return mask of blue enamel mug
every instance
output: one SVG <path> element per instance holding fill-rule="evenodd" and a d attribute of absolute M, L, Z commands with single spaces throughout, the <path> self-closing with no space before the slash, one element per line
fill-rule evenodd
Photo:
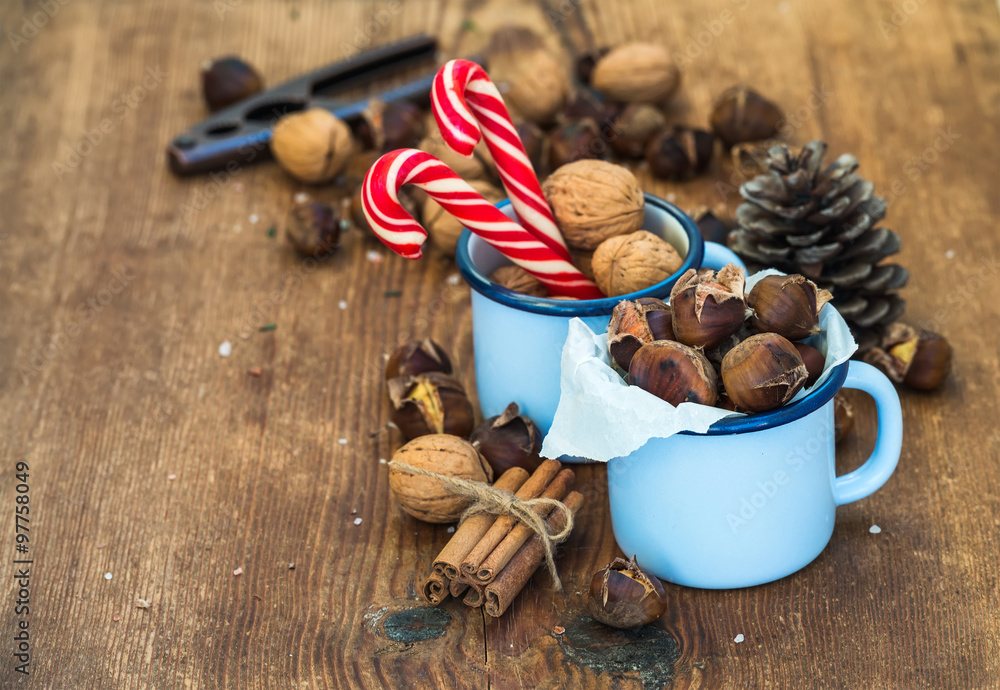
<path fill-rule="evenodd" d="M 460 272 L 472 289 L 472 313 L 476 382 L 483 417 L 499 415 L 510 402 L 517 402 L 522 413 L 534 421 L 544 435 L 552 424 L 560 395 L 560 360 L 571 317 L 581 317 L 594 332 L 605 332 L 613 310 L 620 300 L 647 297 L 667 298 L 676 280 L 688 269 L 706 267 L 717 269 L 728 263 L 744 266 L 739 258 L 724 246 L 704 240 L 696 224 L 677 207 L 646 193 L 643 229 L 658 235 L 670 243 L 684 260 L 680 268 L 666 280 L 641 291 L 605 299 L 572 301 L 547 299 L 517 293 L 492 282 L 488 276 L 511 261 L 468 229 L 463 230 L 456 248 L 456 259 Z M 508 199 L 497 205 L 509 217 L 515 217 Z"/>
<path fill-rule="evenodd" d="M 873 366 L 851 360 L 834 369 L 825 383 L 800 400 L 766 413 L 721 419 L 702 434 L 684 432 L 665 438 L 654 438 L 628 456 L 610 460 L 608 470 L 610 509 L 614 534 L 619 546 L 645 569 L 664 580 L 691 587 L 721 589 L 759 585 L 792 574 L 813 561 L 831 540 L 837 507 L 868 496 L 884 484 L 896 468 L 902 445 L 902 415 L 894 385 Z M 843 387 L 863 390 L 875 399 L 878 417 L 878 434 L 874 452 L 860 468 L 838 478 L 835 471 L 834 395 Z"/>

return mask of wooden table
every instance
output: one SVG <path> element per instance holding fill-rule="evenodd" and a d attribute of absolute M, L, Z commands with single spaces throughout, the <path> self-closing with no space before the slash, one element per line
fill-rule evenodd
<path fill-rule="evenodd" d="M 564 687 L 987 687 L 999 672 L 1000 433 L 997 429 L 998 338 L 1000 23 L 995 2 L 753 2 L 384 2 L 289 0 L 189 0 L 161 3 L 112 0 L 3 2 L 0 54 L 0 360 L 0 503 L 4 508 L 0 686 L 49 688 Z M 582 466 L 579 477 L 593 500 L 558 560 L 568 591 L 556 595 L 540 573 L 504 618 L 495 621 L 453 602 L 431 610 L 416 596 L 417 585 L 449 533 L 404 516 L 389 497 L 385 464 L 399 438 L 376 431 L 388 421 L 380 380 L 383 355 L 404 339 L 431 336 L 454 353 L 466 382 L 473 379 L 469 300 L 452 261 L 435 254 L 419 262 L 365 260 L 380 245 L 352 230 L 337 255 L 315 267 L 296 258 L 280 234 L 295 192 L 331 199 L 331 188 L 303 188 L 272 164 L 246 167 L 230 178 L 177 179 L 166 170 L 163 151 L 171 136 L 204 117 L 197 72 L 205 57 L 233 53 L 248 57 L 273 84 L 356 49 L 433 31 L 455 55 L 482 48 L 491 28 L 511 19 L 546 28 L 552 50 L 644 39 L 666 43 L 687 64 L 675 118 L 703 124 L 714 96 L 732 83 L 747 81 L 780 102 L 793 121 L 792 142 L 826 139 L 834 155 L 851 151 L 891 205 L 888 223 L 904 238 L 901 261 L 911 269 L 908 318 L 945 332 L 956 350 L 954 375 L 937 395 L 901 391 L 907 436 L 897 473 L 877 495 L 841 509 L 831 545 L 811 566 L 782 581 L 745 591 L 705 591 L 669 586 L 670 610 L 656 626 L 630 633 L 611 632 L 586 618 L 584 594 L 592 573 L 617 553 L 608 518 L 604 468 Z M 13 517 L 19 461 L 30 467 L 30 677 L 15 672 L 11 651 L 17 629 Z M 737 202 L 718 163 L 712 177 L 686 185 L 643 184 L 683 206 Z M 856 432 L 842 450 L 844 472 L 866 456 L 875 438 L 871 406 L 861 405 Z M 217 354 L 223 340 L 234 343 L 230 358 Z"/>

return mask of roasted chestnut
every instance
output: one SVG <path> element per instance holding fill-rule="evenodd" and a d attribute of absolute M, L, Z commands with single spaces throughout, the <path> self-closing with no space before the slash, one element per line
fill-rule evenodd
<path fill-rule="evenodd" d="M 641 298 L 634 301 L 624 300 L 618 303 L 613 311 L 608 330 L 609 353 L 621 369 L 627 372 L 633 356 L 642 345 L 657 340 L 673 340 L 670 306 L 658 298 Z"/>
<path fill-rule="evenodd" d="M 319 202 L 307 202 L 293 207 L 289 213 L 286 223 L 286 238 L 296 251 L 305 256 L 319 257 L 330 253 L 339 246 L 340 226 L 338 214 L 330 205 Z"/>
<path fill-rule="evenodd" d="M 825 358 L 822 352 L 812 346 L 802 343 L 792 343 L 802 359 L 808 374 L 805 384 L 807 386 L 813 385 L 820 378 L 825 366 Z"/>
<path fill-rule="evenodd" d="M 528 418 L 519 414 L 519 406 L 515 403 L 510 403 L 501 415 L 488 418 L 473 431 L 469 439 L 494 470 L 495 475 L 499 476 L 512 467 L 521 467 L 532 473 L 541 463 L 540 453 L 542 436 L 534 423 Z"/>
<path fill-rule="evenodd" d="M 205 62 L 201 71 L 203 95 L 210 110 L 214 112 L 245 99 L 261 91 L 263 87 L 263 80 L 252 66 L 238 57 L 228 56 Z"/>
<path fill-rule="evenodd" d="M 931 390 L 938 387 L 943 383 L 951 368 L 952 352 L 951 347 L 947 340 L 939 334 L 928 330 L 918 330 L 904 323 L 896 322 L 887 328 L 879 347 L 872 348 L 864 357 L 865 361 L 878 367 L 893 380 L 919 390 Z"/>
<path fill-rule="evenodd" d="M 388 359 L 385 369 L 385 379 L 389 379 L 401 376 L 412 376 L 423 373 L 433 371 L 452 374 L 452 363 L 446 351 L 439 345 L 430 339 L 425 339 L 411 341 L 396 349 Z"/>
<path fill-rule="evenodd" d="M 727 146 L 731 147 L 736 143 L 766 139 L 777 134 L 784 117 L 783 113 L 778 106 L 747 86 L 738 85 L 728 89 L 721 94 L 714 105 L 710 118 L 711 128 Z"/>
<path fill-rule="evenodd" d="M 780 275 L 772 275 L 765 277 L 756 283 L 746 298 L 747 304 L 753 312 L 751 316 L 751 323 L 758 331 L 776 333 L 790 340 L 800 340 L 820 332 L 818 321 L 818 315 L 821 309 L 832 296 L 830 292 L 818 288 L 815 283 L 798 274 L 784 276 Z"/>
<path fill-rule="evenodd" d="M 670 300 L 673 330 L 676 339 L 687 345 L 709 349 L 718 345 L 741 328 L 746 318 L 746 306 L 743 295 L 745 278 L 743 270 L 730 263 L 716 274 L 710 270 L 702 273 L 690 268 L 678 281 L 671 292 Z"/>
<path fill-rule="evenodd" d="M 412 376 L 400 376 L 386 381 L 392 406 L 391 419 L 408 440 L 428 434 L 449 434 L 465 437 L 474 429 L 474 415 L 472 406 L 461 383 L 452 377 L 440 372 L 428 372 Z"/>
<path fill-rule="evenodd" d="M 588 609 L 591 615 L 600 622 L 619 629 L 630 629 L 654 622 L 664 614 L 667 604 L 666 592 L 658 578 L 651 576 L 641 569 L 633 556 L 631 560 L 616 558 L 593 576 L 589 590 Z"/>
<path fill-rule="evenodd" d="M 805 384 L 808 374 L 802 359 L 794 345 L 782 336 L 772 333 L 764 333 L 751 336 L 737 345 L 722 360 L 721 373 L 726 393 L 739 408 L 752 412 L 762 412 L 776 408 L 788 402 Z"/>
<path fill-rule="evenodd" d="M 702 353 L 695 349 L 674 341 L 654 341 L 641 346 L 631 359 L 628 376 L 628 384 L 637 386 L 675 406 L 686 401 L 711 406 L 716 404 L 718 389 L 718 377 L 712 365 Z"/>

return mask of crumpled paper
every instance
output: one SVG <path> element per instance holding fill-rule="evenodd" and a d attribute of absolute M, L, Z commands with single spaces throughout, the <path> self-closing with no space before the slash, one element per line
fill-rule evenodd
<path fill-rule="evenodd" d="M 611 365 L 606 333 L 595 334 L 581 319 L 574 318 L 570 322 L 561 360 L 561 396 L 550 431 L 545 437 L 541 453 L 543 457 L 556 458 L 567 456 L 606 462 L 613 458 L 625 456 L 640 448 L 651 438 L 665 438 L 682 431 L 704 432 L 722 417 L 743 415 L 695 403 L 682 403 L 676 407 L 637 387 L 629 386 Z M 835 367 L 850 359 L 857 346 L 845 321 L 832 305 L 827 304 L 821 311 L 819 319 L 823 334 L 803 341 L 825 352 L 824 372 L 816 383 L 798 393 L 792 401 L 802 398 L 824 382 Z M 745 290 L 748 294 L 757 281 L 769 275 L 785 275 L 769 268 L 748 277 Z"/>

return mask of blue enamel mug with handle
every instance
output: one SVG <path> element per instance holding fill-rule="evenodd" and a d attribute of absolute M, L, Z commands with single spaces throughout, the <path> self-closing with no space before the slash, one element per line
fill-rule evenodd
<path fill-rule="evenodd" d="M 707 267 L 718 269 L 728 263 L 744 266 L 739 258 L 724 246 L 704 240 L 696 224 L 677 207 L 655 196 L 645 194 L 645 210 L 642 228 L 660 236 L 672 245 L 683 259 L 681 267 L 666 280 L 641 291 L 605 299 L 572 301 L 541 298 L 514 292 L 490 280 L 488 275 L 511 262 L 497 250 L 467 229 L 463 230 L 456 248 L 456 259 L 459 270 L 472 289 L 472 313 L 476 382 L 483 417 L 499 415 L 510 402 L 517 402 L 522 413 L 534 421 L 544 435 L 550 429 L 560 396 L 560 358 L 571 318 L 580 316 L 594 332 L 606 331 L 613 310 L 620 300 L 647 297 L 667 299 L 676 280 L 688 269 Z M 515 218 L 508 199 L 497 205 L 508 217 Z"/>
<path fill-rule="evenodd" d="M 902 415 L 894 385 L 872 365 L 850 360 L 834 368 L 825 382 L 803 398 L 770 412 L 720 419 L 703 434 L 683 432 L 664 438 L 653 438 L 628 456 L 611 459 L 608 468 L 610 510 L 615 539 L 626 554 L 636 556 L 638 564 L 661 579 L 692 587 L 718 589 L 753 586 L 779 579 L 803 568 L 821 553 L 832 537 L 836 507 L 864 498 L 880 488 L 894 472 L 902 445 Z M 878 436 L 873 454 L 857 469 L 838 478 L 835 471 L 834 395 L 843 387 L 863 390 L 875 399 L 878 417 Z"/>

